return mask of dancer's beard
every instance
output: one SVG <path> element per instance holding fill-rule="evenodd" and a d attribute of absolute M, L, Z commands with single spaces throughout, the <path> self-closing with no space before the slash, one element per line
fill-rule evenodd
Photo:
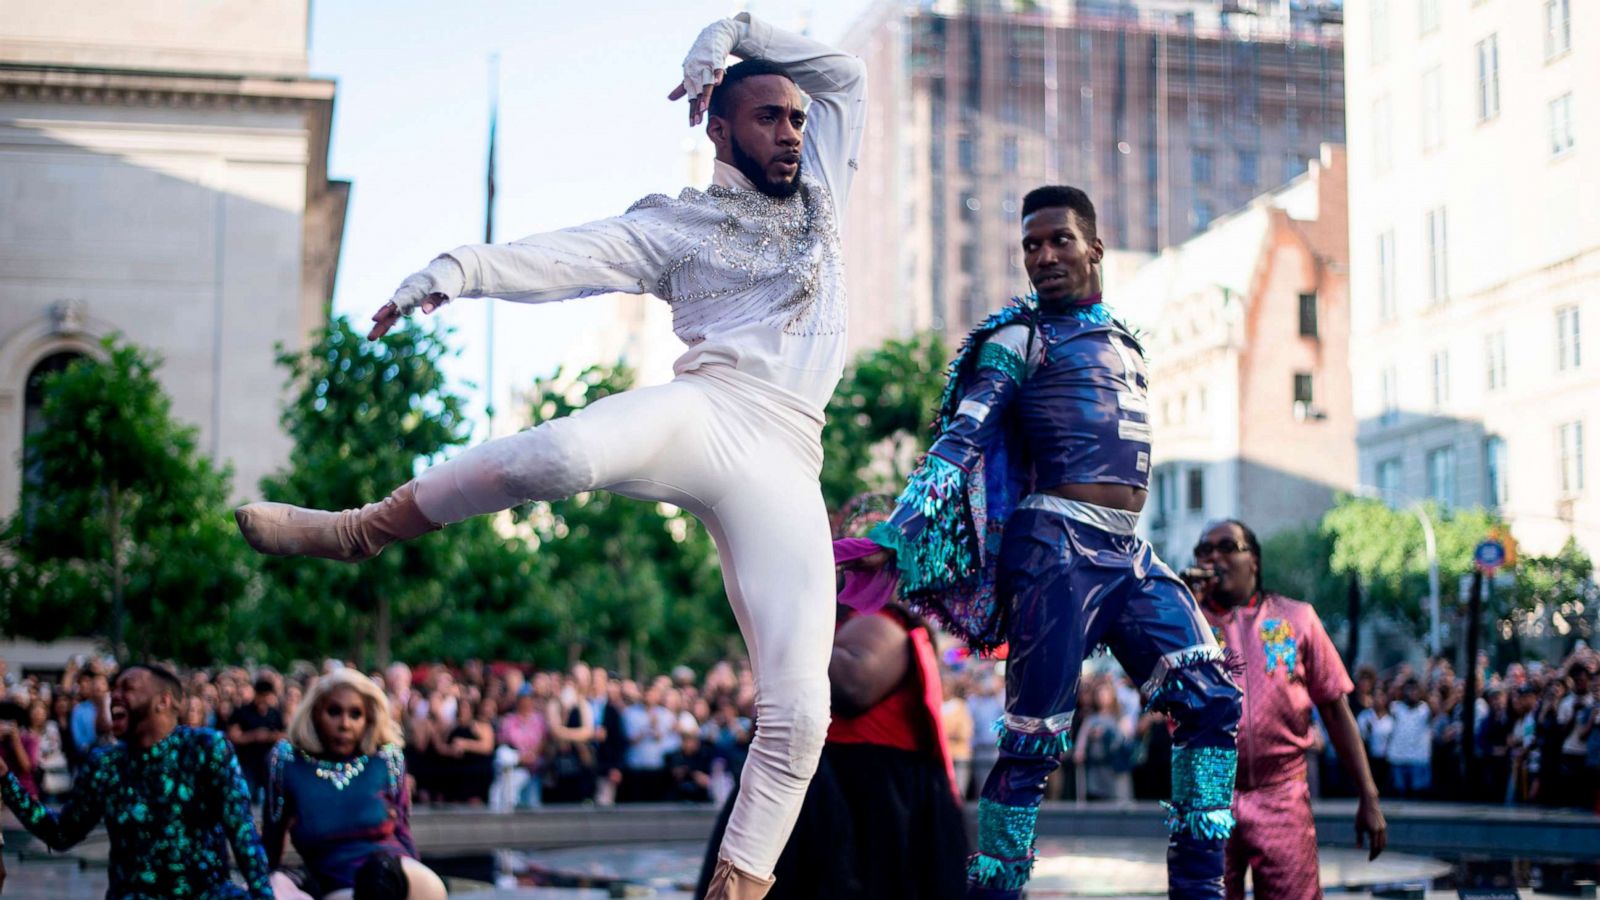
<path fill-rule="evenodd" d="M 799 190 L 803 161 L 797 161 L 795 175 L 787 181 L 772 181 L 767 174 L 765 165 L 746 152 L 736 137 L 729 142 L 734 165 L 750 180 L 757 190 L 766 195 L 778 199 L 785 199 L 794 195 Z"/>

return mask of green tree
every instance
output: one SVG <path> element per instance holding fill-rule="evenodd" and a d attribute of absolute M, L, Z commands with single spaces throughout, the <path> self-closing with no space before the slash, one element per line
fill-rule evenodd
<path fill-rule="evenodd" d="M 579 657 L 626 671 L 644 668 L 656 671 L 679 662 L 705 665 L 741 647 L 722 584 L 715 547 L 703 525 L 687 513 L 665 504 L 644 503 L 605 492 L 590 492 L 556 502 L 534 504 L 523 518 L 550 564 L 549 583 L 558 620 L 556 639 L 570 659 Z M 531 419 L 534 425 L 577 412 L 604 397 L 633 387 L 634 373 L 620 366 L 591 366 L 573 376 L 562 370 L 535 383 L 530 393 Z"/>
<path fill-rule="evenodd" d="M 1394 510 L 1378 499 L 1343 497 L 1322 519 L 1322 532 L 1332 540 L 1330 567 L 1336 575 L 1359 574 L 1366 591 L 1366 609 L 1384 613 L 1412 626 L 1417 635 L 1425 631 L 1427 619 L 1427 563 L 1422 526 L 1410 510 Z M 1501 522 L 1482 508 L 1443 510 L 1431 503 L 1422 506 L 1435 531 L 1441 591 L 1451 593 L 1460 576 L 1471 573 L 1473 550 Z"/>
<path fill-rule="evenodd" d="M 173 419 L 170 401 L 156 377 L 160 359 L 114 337 L 104 342 L 106 360 L 81 359 L 44 381 L 43 428 L 26 437 L 24 468 L 35 476 L 25 488 L 20 512 L 7 523 L 3 539 L 11 557 L 0 579 L 7 602 L 0 615 L 7 632 L 42 640 L 74 635 L 101 635 L 119 657 L 158 655 L 190 663 L 235 655 L 250 624 L 242 613 L 255 601 L 254 559 L 234 533 L 228 505 L 230 474 L 197 451 L 197 430 Z"/>
<path fill-rule="evenodd" d="M 1519 637 L 1518 625 L 1529 612 L 1555 613 L 1578 625 L 1576 637 L 1593 638 L 1588 625 L 1600 592 L 1596 590 L 1594 561 L 1573 538 L 1569 538 L 1559 552 L 1553 555 L 1521 557 L 1513 567 L 1514 581 L 1510 591 L 1496 591 L 1493 606 L 1488 611 L 1494 618 L 1495 630 L 1502 639 L 1515 640 Z"/>
<path fill-rule="evenodd" d="M 258 652 L 267 659 L 330 655 L 385 663 L 396 649 L 411 658 L 445 658 L 500 652 L 518 638 L 532 638 L 548 623 L 540 586 L 546 569 L 523 542 L 498 534 L 493 518 L 479 517 L 385 550 L 379 557 L 356 566 L 312 559 L 267 559 L 264 564 L 271 590 L 259 613 L 263 627 Z M 279 354 L 295 396 L 285 409 L 281 423 L 295 443 L 289 468 L 263 480 L 262 492 L 269 499 L 322 509 L 348 509 L 379 498 L 414 476 L 419 464 L 469 440 L 463 399 L 448 390 L 440 362 L 450 353 L 445 332 L 413 326 L 395 330 L 378 342 L 366 341 L 343 316 L 334 319 L 306 352 Z"/>
<path fill-rule="evenodd" d="M 1266 589 L 1313 604 L 1322 620 L 1331 627 L 1343 622 L 1348 614 L 1348 575 L 1335 574 L 1330 565 L 1334 545 L 1333 535 L 1315 523 L 1307 526 L 1285 529 L 1262 539 L 1263 573 Z"/>
<path fill-rule="evenodd" d="M 824 434 L 823 492 L 830 509 L 836 509 L 863 490 L 898 494 L 913 464 L 930 443 L 929 429 L 944 382 L 944 371 L 951 355 L 939 334 L 927 332 L 906 340 L 890 340 L 877 348 L 863 352 L 849 365 L 826 411 L 828 424 Z"/>

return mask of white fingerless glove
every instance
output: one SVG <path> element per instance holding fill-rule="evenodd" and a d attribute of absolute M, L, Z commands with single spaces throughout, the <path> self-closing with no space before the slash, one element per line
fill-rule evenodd
<path fill-rule="evenodd" d="M 458 297 L 464 287 L 465 276 L 461 266 L 455 259 L 447 255 L 442 255 L 428 264 L 425 269 L 406 277 L 389 301 L 404 315 L 408 315 L 431 296 L 438 305 Z"/>
<path fill-rule="evenodd" d="M 704 28 L 691 47 L 683 63 L 683 87 L 690 98 L 698 97 L 707 85 L 716 83 L 716 70 L 725 68 L 727 58 L 748 26 L 734 19 L 721 19 Z"/>

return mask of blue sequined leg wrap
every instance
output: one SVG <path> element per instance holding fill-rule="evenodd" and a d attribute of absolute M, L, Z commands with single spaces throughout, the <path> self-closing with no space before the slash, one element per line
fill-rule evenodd
<path fill-rule="evenodd" d="M 1020 891 L 1030 878 L 1034 859 L 1033 845 L 1038 811 L 1036 806 L 1010 806 L 984 798 L 979 801 L 978 817 L 979 829 L 979 851 L 968 859 L 968 882 L 974 887 L 994 891 Z"/>
<path fill-rule="evenodd" d="M 1209 839 L 1225 839 L 1231 835 L 1235 822 L 1231 807 L 1237 757 L 1235 749 L 1212 747 L 1175 747 L 1172 752 L 1172 802 L 1162 804 L 1167 811 L 1167 825 L 1172 834 L 1188 834 Z"/>
<path fill-rule="evenodd" d="M 1003 719 L 995 722 L 993 729 L 997 735 L 997 744 L 1001 750 L 1022 756 L 1039 757 L 1059 757 L 1072 748 L 1070 724 L 1059 732 L 1044 732 L 1034 733 L 1015 730 L 1005 727 Z"/>

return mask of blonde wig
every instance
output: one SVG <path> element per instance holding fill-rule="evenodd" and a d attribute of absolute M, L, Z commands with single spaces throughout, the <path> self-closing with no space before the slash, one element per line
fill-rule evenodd
<path fill-rule="evenodd" d="M 359 743 L 359 753 L 370 755 L 387 745 L 403 743 L 403 738 L 390 713 L 390 704 L 384 692 L 369 677 L 354 669 L 343 668 L 317 678 L 308 689 L 288 724 L 288 739 L 296 748 L 313 756 L 320 756 L 324 750 L 315 726 L 314 712 L 329 693 L 338 688 L 350 687 L 360 695 L 364 704 L 367 721 L 366 730 Z"/>

